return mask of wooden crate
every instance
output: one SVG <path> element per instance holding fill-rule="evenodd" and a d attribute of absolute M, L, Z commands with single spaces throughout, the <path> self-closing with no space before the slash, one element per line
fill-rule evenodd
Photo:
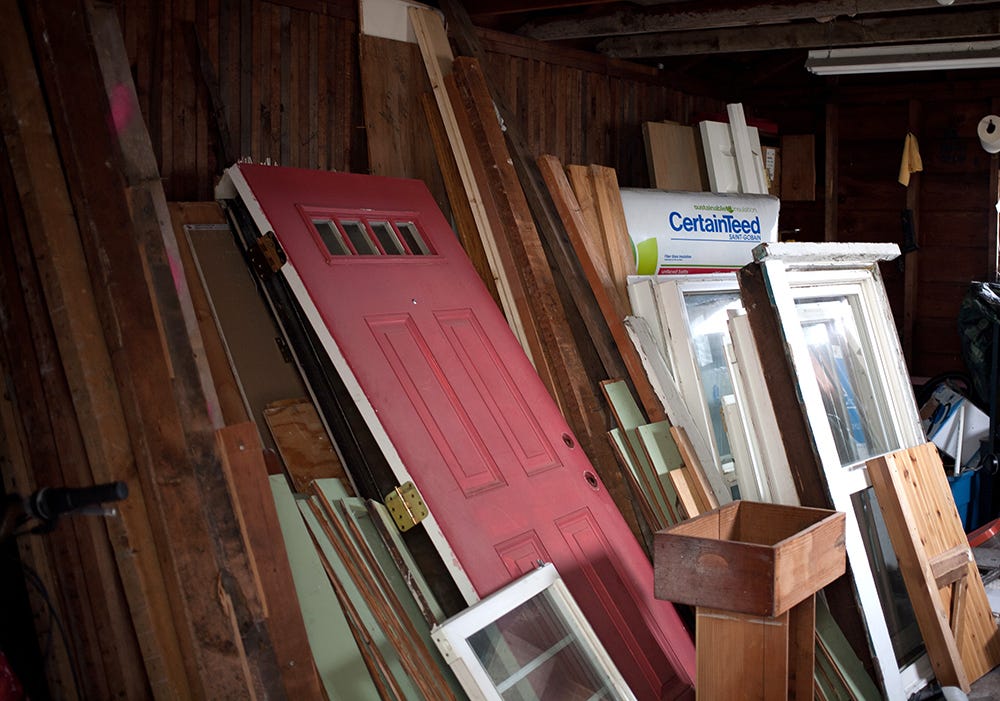
<path fill-rule="evenodd" d="M 845 514 L 829 510 L 741 501 L 736 501 L 656 533 L 654 539 L 655 594 L 657 598 L 685 604 L 761 616 L 779 616 L 845 573 Z"/>

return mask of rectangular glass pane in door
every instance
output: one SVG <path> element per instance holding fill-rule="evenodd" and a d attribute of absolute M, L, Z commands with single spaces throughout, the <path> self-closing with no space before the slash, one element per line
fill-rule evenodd
<path fill-rule="evenodd" d="M 730 444 L 722 418 L 722 398 L 734 392 L 724 350 L 728 335 L 728 311 L 742 309 L 738 291 L 721 292 L 684 292 L 683 297 L 688 320 L 695 358 L 699 370 L 703 393 L 711 419 L 713 432 L 721 461 L 725 463 L 732 460 Z"/>
<path fill-rule="evenodd" d="M 467 642 L 504 700 L 511 701 L 568 701 L 613 698 L 608 680 L 593 663 L 576 633 L 555 605 L 550 591 L 544 591 L 470 636 Z"/>

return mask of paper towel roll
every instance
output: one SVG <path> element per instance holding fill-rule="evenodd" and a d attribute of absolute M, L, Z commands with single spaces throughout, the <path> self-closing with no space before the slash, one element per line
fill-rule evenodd
<path fill-rule="evenodd" d="M 996 115 L 986 115 L 979 123 L 977 131 L 982 146 L 987 153 L 995 154 L 1000 152 L 1000 118 Z"/>

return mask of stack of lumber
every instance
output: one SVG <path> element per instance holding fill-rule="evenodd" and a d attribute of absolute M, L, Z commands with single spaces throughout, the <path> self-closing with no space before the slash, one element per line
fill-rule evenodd
<path fill-rule="evenodd" d="M 316 479 L 309 485 L 310 496 L 293 494 L 283 474 L 270 477 L 281 528 L 319 672 L 329 698 L 375 699 L 464 699 L 460 687 L 430 639 L 430 626 L 443 620 L 443 613 L 409 553 L 384 504 L 350 497 L 344 483 L 335 479 Z"/>
<path fill-rule="evenodd" d="M 642 537 L 633 499 L 604 434 L 610 421 L 593 378 L 633 376 L 599 305 L 579 270 L 579 261 L 567 243 L 562 221 L 555 211 L 536 166 L 519 137 L 515 122 L 506 118 L 478 58 L 478 41 L 460 7 L 445 7 L 445 11 L 460 14 L 450 17 L 449 30 L 467 56 L 454 57 L 441 17 L 430 9 L 410 8 L 410 16 L 434 95 L 425 102 L 453 212 L 457 214 L 458 230 L 464 246 L 487 285 L 492 287 L 509 324 L 636 536 Z M 644 393 L 644 409 L 658 419 L 664 418 L 651 391 Z M 608 177 L 609 173 L 595 173 L 595 178 Z"/>

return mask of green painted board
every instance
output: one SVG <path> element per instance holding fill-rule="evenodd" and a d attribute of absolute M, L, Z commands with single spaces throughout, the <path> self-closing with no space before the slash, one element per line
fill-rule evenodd
<path fill-rule="evenodd" d="M 356 701 L 379 701 L 379 695 L 365 665 L 338 600 L 317 553 L 312 539 L 300 514 L 297 502 L 284 475 L 272 475 L 270 479 L 280 525 L 293 575 L 294 583 L 316 667 L 330 700 Z"/>
<path fill-rule="evenodd" d="M 847 683 L 846 690 L 835 675 L 830 675 L 835 681 L 834 688 L 828 698 L 856 699 L 860 701 L 878 701 L 882 695 L 833 618 L 823 596 L 816 595 L 816 634 L 830 653 L 832 660 Z M 817 653 L 817 661 L 822 656 Z"/>
<path fill-rule="evenodd" d="M 669 472 L 683 466 L 683 462 L 670 431 L 670 424 L 665 421 L 640 426 L 635 430 L 643 453 L 673 508 L 674 513 L 682 513 L 678 496 L 672 482 L 669 477 Z"/>
<path fill-rule="evenodd" d="M 401 689 L 406 699 L 424 699 L 417 686 L 405 671 L 397 651 L 389 640 L 369 608 L 367 602 L 349 572 L 306 500 L 302 500 L 297 504 L 303 519 L 314 537 L 357 612 L 368 635 L 380 652 L 387 665 L 389 672 Z M 314 503 L 320 504 L 316 498 L 312 496 Z"/>
<path fill-rule="evenodd" d="M 641 450 L 637 453 L 634 448 L 629 445 L 626 434 L 619 427 L 608 432 L 615 450 L 623 461 L 627 464 L 643 494 L 649 504 L 661 518 L 664 525 L 673 525 L 677 520 L 674 515 L 676 512 L 667 501 L 668 497 L 663 489 L 658 487 L 659 480 L 648 460 Z"/>
<path fill-rule="evenodd" d="M 357 549 L 366 549 L 371 553 L 403 611 L 397 613 L 407 617 L 457 698 L 462 698 L 466 694 L 431 638 L 429 626 L 411 591 L 372 519 L 363 499 L 351 497 L 337 497 L 343 490 L 340 484 L 335 485 L 339 480 L 322 479 L 314 481 L 314 488 L 319 489 L 335 509 L 342 522 L 348 517 L 357 526 L 363 538 L 360 542 L 354 537 Z M 370 570 L 366 562 L 366 570 Z"/>

